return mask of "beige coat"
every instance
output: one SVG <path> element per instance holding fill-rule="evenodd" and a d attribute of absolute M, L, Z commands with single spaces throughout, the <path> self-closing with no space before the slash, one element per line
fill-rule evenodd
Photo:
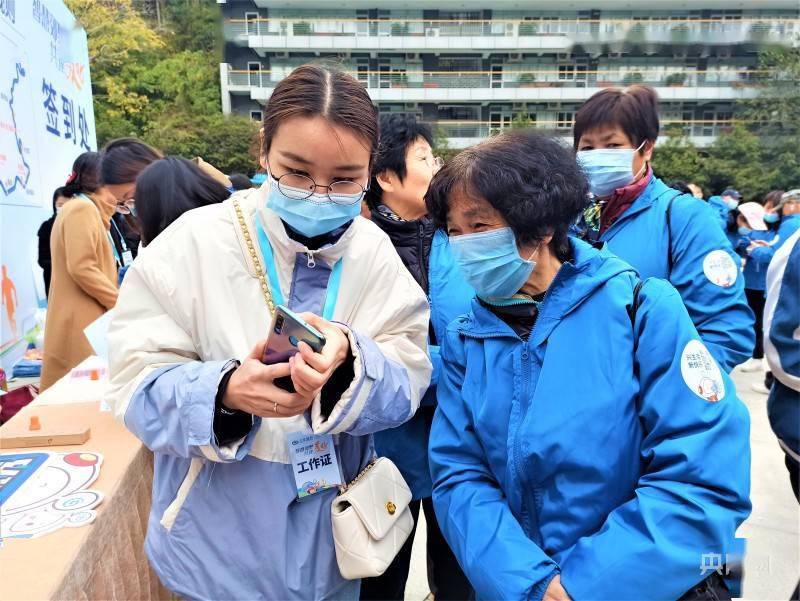
<path fill-rule="evenodd" d="M 63 207 L 55 220 L 51 237 L 52 274 L 45 333 L 43 370 L 41 384 L 43 391 L 92 354 L 92 349 L 83 332 L 86 327 L 115 305 L 118 292 L 116 263 L 108 235 L 111 217 L 115 211 L 115 203 L 101 190 L 93 197 L 78 195 Z"/>

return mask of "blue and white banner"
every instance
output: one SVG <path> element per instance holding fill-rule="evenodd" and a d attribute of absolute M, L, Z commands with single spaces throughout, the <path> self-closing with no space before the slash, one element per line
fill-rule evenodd
<path fill-rule="evenodd" d="M 96 143 L 86 34 L 61 0 L 0 0 L 0 149 L 0 346 L 0 364 L 7 370 L 26 348 L 25 337 L 33 335 L 35 310 L 45 303 L 42 273 L 37 264 L 37 232 L 41 223 L 52 215 L 52 194 L 69 176 L 73 160 L 82 152 L 96 149 Z"/>

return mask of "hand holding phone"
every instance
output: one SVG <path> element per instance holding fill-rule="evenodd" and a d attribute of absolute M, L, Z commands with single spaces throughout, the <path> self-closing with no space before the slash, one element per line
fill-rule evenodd
<path fill-rule="evenodd" d="M 299 316 L 323 336 L 326 341 L 320 352 L 315 352 L 309 344 L 301 341 L 298 345 L 299 353 L 293 355 L 290 360 L 291 379 L 295 388 L 300 394 L 315 397 L 337 369 L 346 361 L 351 352 L 349 339 L 339 327 L 311 313 L 304 313 Z"/>
<path fill-rule="evenodd" d="M 222 401 L 227 409 L 237 409 L 256 416 L 271 418 L 300 416 L 309 408 L 312 399 L 296 393 L 291 393 L 277 386 L 277 382 L 282 378 L 290 378 L 290 366 L 286 362 L 273 365 L 264 365 L 261 360 L 266 346 L 266 340 L 261 340 L 231 376 Z"/>

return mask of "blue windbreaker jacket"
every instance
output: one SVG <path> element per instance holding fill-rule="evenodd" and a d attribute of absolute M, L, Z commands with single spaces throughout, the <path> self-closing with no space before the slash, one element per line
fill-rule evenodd
<path fill-rule="evenodd" d="M 476 300 L 470 314 L 452 323 L 442 347 L 443 369 L 438 388 L 438 407 L 431 434 L 430 455 L 436 512 L 444 534 L 481 599 L 540 599 L 556 573 L 572 599 L 675 599 L 706 577 L 700 569 L 703 554 L 731 551 L 736 529 L 749 513 L 749 416 L 726 372 L 720 369 L 700 339 L 675 289 L 663 280 L 646 280 L 638 295 L 639 309 L 632 309 L 637 277 L 633 269 L 610 253 L 572 239 L 574 261 L 563 265 L 549 289 L 528 342 L 520 339 L 509 326 Z"/>
<path fill-rule="evenodd" d="M 755 341 L 753 314 L 746 302 L 743 279 L 740 275 L 740 259 L 733 251 L 713 212 L 707 204 L 689 195 L 681 195 L 654 176 L 645 190 L 627 211 L 600 237 L 615 254 L 632 265 L 643 278 L 657 277 L 668 280 L 677 290 L 701 338 L 722 368 L 728 372 L 751 356 Z"/>

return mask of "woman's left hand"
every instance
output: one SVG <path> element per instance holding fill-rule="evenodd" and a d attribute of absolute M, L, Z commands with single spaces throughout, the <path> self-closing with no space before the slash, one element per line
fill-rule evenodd
<path fill-rule="evenodd" d="M 290 372 L 293 384 L 297 392 L 307 398 L 314 398 L 328 381 L 332 375 L 345 361 L 350 353 L 350 346 L 349 339 L 341 329 L 320 317 L 311 313 L 303 313 L 299 316 L 320 332 L 326 338 L 326 343 L 320 353 L 315 353 L 308 344 L 301 341 L 298 345 L 299 352 L 290 358 Z"/>

